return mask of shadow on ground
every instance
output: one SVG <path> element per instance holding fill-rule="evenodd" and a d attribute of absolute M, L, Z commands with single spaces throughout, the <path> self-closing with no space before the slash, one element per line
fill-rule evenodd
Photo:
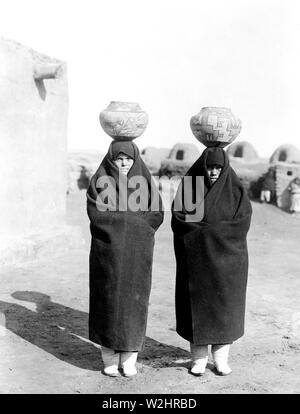
<path fill-rule="evenodd" d="M 52 302 L 50 296 L 39 292 L 27 291 L 16 291 L 11 295 L 14 299 L 27 302 L 34 303 L 36 307 L 35 312 L 24 306 L 14 303 L 0 301 L 0 312 L 5 315 L 5 327 L 15 334 L 59 359 L 80 368 L 89 370 L 98 371 L 103 369 L 100 350 L 98 346 L 88 340 L 88 313 L 71 308 L 58 303 Z M 145 343 L 144 350 L 140 352 L 138 362 L 155 368 L 176 367 L 189 367 L 189 363 L 190 353 L 180 348 L 164 344 L 151 338 L 147 337 Z"/>

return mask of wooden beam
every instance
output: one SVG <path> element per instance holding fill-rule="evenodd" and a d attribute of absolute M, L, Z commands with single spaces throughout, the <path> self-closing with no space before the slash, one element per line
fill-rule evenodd
<path fill-rule="evenodd" d="M 34 71 L 33 76 L 35 80 L 52 79 L 54 79 L 58 77 L 62 64 L 60 63 L 58 64 L 36 64 L 34 68 Z"/>

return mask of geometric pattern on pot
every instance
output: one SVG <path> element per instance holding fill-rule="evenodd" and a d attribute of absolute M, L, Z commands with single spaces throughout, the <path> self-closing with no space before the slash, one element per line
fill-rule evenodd
<path fill-rule="evenodd" d="M 207 146 L 217 146 L 224 147 L 232 142 L 237 137 L 241 130 L 241 122 L 232 112 L 229 108 L 219 107 L 203 107 L 199 113 L 191 118 L 190 125 L 194 136 L 202 143 Z"/>

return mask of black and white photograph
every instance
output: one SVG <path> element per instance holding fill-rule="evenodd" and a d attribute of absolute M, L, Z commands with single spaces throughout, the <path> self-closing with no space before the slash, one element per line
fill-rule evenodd
<path fill-rule="evenodd" d="M 0 394 L 97 395 L 98 407 L 134 410 L 141 408 L 200 408 L 198 397 L 210 394 L 300 394 L 300 126 L 300 1 L 294 0 L 76 0 L 0 0 L 0 175 L 3 179 L 0 190 Z"/>

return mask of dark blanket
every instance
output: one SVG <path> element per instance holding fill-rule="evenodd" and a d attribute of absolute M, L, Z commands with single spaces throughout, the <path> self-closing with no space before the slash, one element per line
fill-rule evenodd
<path fill-rule="evenodd" d="M 183 206 L 181 211 L 174 211 L 174 203 L 172 211 L 172 229 L 174 233 L 174 245 L 177 265 L 176 280 L 176 309 L 177 331 L 180 336 L 193 343 L 199 345 L 230 343 L 243 335 L 244 329 L 245 302 L 248 267 L 248 257 L 246 237 L 250 224 L 252 209 L 244 188 L 230 165 L 226 154 L 222 149 L 225 165 L 217 182 L 211 186 L 206 167 L 206 160 L 208 149 L 206 149 L 201 156 L 188 171 L 187 175 L 192 177 L 199 176 L 204 176 L 204 218 L 197 222 L 186 222 L 185 218 L 188 213 Z M 194 198 L 197 187 L 193 186 L 192 190 Z"/>
<path fill-rule="evenodd" d="M 108 175 L 118 180 L 119 172 L 112 160 L 111 147 L 92 179 L 87 192 L 87 209 L 91 224 L 90 228 L 92 237 L 90 255 L 90 294 L 89 339 L 96 343 L 120 351 L 137 351 L 143 348 L 146 328 L 149 298 L 151 286 L 151 275 L 154 240 L 154 235 L 163 220 L 163 211 L 161 201 L 159 211 L 150 211 L 151 199 L 159 196 L 156 188 L 148 197 L 148 211 L 118 211 L 120 201 L 118 189 L 117 206 L 117 211 L 112 211 L 112 203 L 109 211 L 99 211 L 96 204 L 97 196 L 102 192 L 96 185 L 98 178 Z M 135 151 L 135 161 L 127 176 L 119 176 L 123 182 L 134 176 L 141 176 L 145 177 L 150 187 L 152 178 L 147 168 L 139 156 L 137 147 L 133 143 Z M 133 188 L 127 188 L 128 196 L 133 193 Z"/>
<path fill-rule="evenodd" d="M 274 192 L 276 188 L 275 178 L 274 176 L 274 172 L 272 171 L 266 174 L 262 180 L 262 185 L 261 189 L 264 190 L 268 190 L 272 192 Z"/>

